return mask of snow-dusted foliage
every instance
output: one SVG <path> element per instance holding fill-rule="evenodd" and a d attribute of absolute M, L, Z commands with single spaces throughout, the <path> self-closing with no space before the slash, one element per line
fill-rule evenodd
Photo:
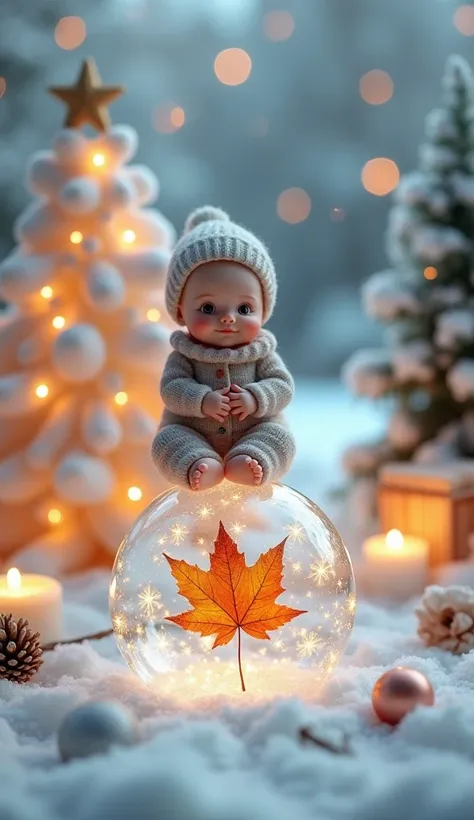
<path fill-rule="evenodd" d="M 386 350 L 368 349 L 356 352 L 345 365 L 343 371 L 343 379 L 351 391 L 357 395 L 377 398 L 387 393 L 393 385 L 392 368 Z"/>
<path fill-rule="evenodd" d="M 34 566 L 35 556 L 48 554 L 50 572 L 74 569 L 88 562 L 97 544 L 113 553 L 140 508 L 160 490 L 159 480 L 150 460 L 149 441 L 160 413 L 158 383 L 168 346 L 168 331 L 159 323 L 162 285 L 175 236 L 172 226 L 160 212 L 147 208 L 159 189 L 151 170 L 126 164 L 136 152 L 138 139 L 134 129 L 117 125 L 94 139 L 69 128 L 56 135 L 51 150 L 34 155 L 28 169 L 29 188 L 39 197 L 16 222 L 17 247 L 0 266 L 0 295 L 16 306 L 17 312 L 0 330 L 0 552 L 4 553 L 21 548 L 14 561 L 21 567 Z"/>
<path fill-rule="evenodd" d="M 438 461 L 443 458 L 474 455 L 473 436 L 469 425 L 460 426 L 459 420 L 471 416 L 474 406 L 474 127 L 474 81 L 470 67 L 461 57 L 452 57 L 448 62 L 443 82 L 444 104 L 425 117 L 425 142 L 420 149 L 419 169 L 402 177 L 394 196 L 387 234 L 387 251 L 392 268 L 370 276 L 362 288 L 363 307 L 368 315 L 386 324 L 387 350 L 378 352 L 376 361 L 368 362 L 365 351 L 353 355 L 343 370 L 343 380 L 355 394 L 377 398 L 389 391 L 395 398 L 395 407 L 388 426 L 389 458 L 412 457 L 420 461 Z M 358 448 L 352 448 L 343 460 L 351 474 L 367 475 L 368 462 L 357 458 Z M 417 400 L 421 387 L 425 398 L 421 404 Z M 444 433 L 455 428 L 455 435 L 448 439 Z M 373 459 L 374 474 L 380 465 Z"/>

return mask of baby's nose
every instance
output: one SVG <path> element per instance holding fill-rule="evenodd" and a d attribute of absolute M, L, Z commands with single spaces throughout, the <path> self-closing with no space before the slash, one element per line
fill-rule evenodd
<path fill-rule="evenodd" d="M 221 317 L 220 321 L 223 323 L 228 324 L 233 323 L 235 322 L 235 318 L 233 314 L 229 311 L 226 311 Z"/>

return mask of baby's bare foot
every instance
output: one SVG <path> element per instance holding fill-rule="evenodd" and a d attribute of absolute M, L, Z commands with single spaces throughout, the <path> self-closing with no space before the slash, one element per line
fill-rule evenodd
<path fill-rule="evenodd" d="M 215 459 L 211 458 L 204 458 L 196 461 L 191 467 L 188 473 L 188 478 L 191 489 L 196 491 L 200 490 L 203 491 L 219 484 L 224 479 L 224 469 L 221 463 Z"/>
<path fill-rule="evenodd" d="M 257 486 L 261 484 L 263 479 L 263 469 L 257 460 L 245 455 L 239 455 L 232 458 L 225 464 L 225 476 L 227 480 L 235 483 L 244 485 Z"/>

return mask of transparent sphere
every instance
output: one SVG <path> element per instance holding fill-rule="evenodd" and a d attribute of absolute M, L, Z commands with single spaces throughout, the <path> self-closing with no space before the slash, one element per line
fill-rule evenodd
<path fill-rule="evenodd" d="M 356 602 L 351 562 L 340 536 L 325 514 L 305 496 L 279 483 L 248 489 L 225 481 L 209 491 L 194 493 L 175 487 L 156 498 L 139 517 L 121 545 L 115 560 L 110 589 L 110 610 L 117 643 L 125 660 L 142 680 L 155 687 L 163 696 L 184 704 L 220 699 L 258 700 L 287 694 L 311 699 L 337 663 L 352 629 Z"/>

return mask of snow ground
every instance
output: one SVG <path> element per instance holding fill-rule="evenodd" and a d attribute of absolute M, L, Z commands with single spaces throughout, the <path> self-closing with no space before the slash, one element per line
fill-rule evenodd
<path fill-rule="evenodd" d="M 358 605 L 356 624 L 345 658 L 324 691 L 316 693 L 311 704 L 296 699 L 270 703 L 265 707 L 228 708 L 197 714 L 179 710 L 136 680 L 121 660 L 112 637 L 93 644 L 65 646 L 48 655 L 36 679 L 26 686 L 0 681 L 0 764 L 4 786 L 0 808 L 0 820 L 227 820 L 449 820 L 472 820 L 474 801 L 474 653 L 459 657 L 420 646 L 411 602 L 397 609 L 362 601 Z M 289 416 L 300 442 L 300 455 L 288 482 L 321 503 L 322 488 L 336 479 L 335 460 L 337 450 L 359 433 L 363 436 L 381 423 L 374 411 L 353 403 L 338 387 L 300 385 L 299 396 Z M 56 738 L 61 720 L 73 707 L 91 698 L 116 698 L 134 711 L 140 721 L 141 741 L 136 747 L 66 764 L 59 763 Z M 386 669 L 398 664 L 413 666 L 428 675 L 436 691 L 436 707 L 415 711 L 393 730 L 376 722 L 369 704 L 373 683 Z M 66 594 L 66 635 L 70 637 L 107 627 L 107 576 L 98 573 L 69 581 Z M 298 731 L 309 726 L 314 733 L 337 744 L 346 733 L 353 753 L 343 757 L 299 742 Z"/>

